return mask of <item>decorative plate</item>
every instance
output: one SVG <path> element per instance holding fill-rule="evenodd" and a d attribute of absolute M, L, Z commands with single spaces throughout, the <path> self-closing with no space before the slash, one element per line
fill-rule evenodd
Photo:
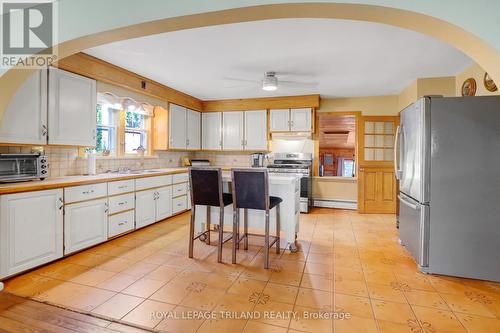
<path fill-rule="evenodd" d="M 495 83 L 488 74 L 489 73 L 485 73 L 484 78 L 484 85 L 485 87 L 488 91 L 493 92 L 497 91 L 498 89 Z"/>
<path fill-rule="evenodd" d="M 469 78 L 464 81 L 461 91 L 463 97 L 464 96 L 474 96 L 476 92 L 477 86 L 476 82 L 474 78 Z"/>

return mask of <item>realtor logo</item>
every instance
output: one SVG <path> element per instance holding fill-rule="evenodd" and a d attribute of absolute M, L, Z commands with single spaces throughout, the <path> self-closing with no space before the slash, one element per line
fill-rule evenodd
<path fill-rule="evenodd" d="M 2 57 L 0 67 L 9 68 L 17 65 L 26 68 L 41 68 L 51 64 L 56 58 L 53 46 L 55 43 L 55 29 L 54 25 L 55 19 L 54 3 L 48 0 L 28 1 L 13 0 L 9 1 L 2 1 L 2 46 L 1 53 Z"/>

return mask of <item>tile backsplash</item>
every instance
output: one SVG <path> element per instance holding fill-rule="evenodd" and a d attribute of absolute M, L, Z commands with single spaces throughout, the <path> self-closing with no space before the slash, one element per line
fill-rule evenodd
<path fill-rule="evenodd" d="M 247 152 L 194 152 L 194 158 L 201 159 L 208 159 L 211 165 L 223 167 L 247 167 L 251 165 L 251 154 Z"/>
<path fill-rule="evenodd" d="M 139 157 L 133 158 L 108 157 L 98 158 L 96 162 L 96 173 L 102 173 L 111 170 L 116 170 L 120 167 L 124 167 L 132 169 L 147 169 L 173 167 L 181 166 L 181 160 L 183 156 L 193 157 L 195 154 L 188 152 L 161 152 L 157 151 L 155 156 L 140 158 Z M 48 160 L 49 166 L 49 177 L 53 177 L 87 174 L 87 159 L 78 156 L 78 148 L 74 147 L 43 147 Z M 0 147 L 0 153 L 31 153 L 32 147 Z"/>
<path fill-rule="evenodd" d="M 137 157 L 133 158 L 107 157 L 97 158 L 96 165 L 96 173 L 103 173 L 109 170 L 116 170 L 121 167 L 133 169 L 147 169 L 173 167 L 177 167 L 182 165 L 182 157 L 187 156 L 191 158 L 207 159 L 210 160 L 211 165 L 225 167 L 247 167 L 251 165 L 251 160 L 250 153 L 244 152 L 173 152 L 157 151 L 155 156 L 141 158 Z M 54 177 L 87 174 L 87 159 L 79 156 L 77 147 L 61 147 L 49 146 L 51 147 L 43 147 L 49 163 L 49 177 Z M 0 153 L 32 153 L 32 147 L 27 147 L 5 146 L 0 148 Z"/>

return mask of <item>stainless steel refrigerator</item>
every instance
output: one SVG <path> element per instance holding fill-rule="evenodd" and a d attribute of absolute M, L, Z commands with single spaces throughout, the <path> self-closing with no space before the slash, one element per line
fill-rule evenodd
<path fill-rule="evenodd" d="M 400 113 L 400 125 L 397 130 L 395 148 L 395 171 L 399 184 L 399 231 L 401 244 L 410 252 L 423 272 L 496 281 L 500 281 L 500 96 L 479 97 L 423 97 Z"/>

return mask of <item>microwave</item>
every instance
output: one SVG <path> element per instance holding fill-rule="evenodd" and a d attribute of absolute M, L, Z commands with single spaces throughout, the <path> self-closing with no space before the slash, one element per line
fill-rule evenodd
<path fill-rule="evenodd" d="M 46 156 L 41 154 L 0 154 L 0 182 L 9 182 L 26 181 L 36 179 L 44 180 L 48 175 L 48 165 Z"/>

